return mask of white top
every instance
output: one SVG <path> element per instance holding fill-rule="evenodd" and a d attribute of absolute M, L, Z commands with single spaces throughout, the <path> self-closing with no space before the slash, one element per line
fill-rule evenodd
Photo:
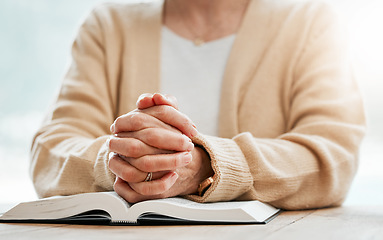
<path fill-rule="evenodd" d="M 161 93 L 174 95 L 177 98 L 180 111 L 184 113 L 192 119 L 200 133 L 214 136 L 218 136 L 218 122 L 219 106 L 222 81 L 227 60 L 236 35 L 231 35 L 196 47 L 193 42 L 177 35 L 166 27 L 162 27 L 162 34 L 161 73 Z"/>

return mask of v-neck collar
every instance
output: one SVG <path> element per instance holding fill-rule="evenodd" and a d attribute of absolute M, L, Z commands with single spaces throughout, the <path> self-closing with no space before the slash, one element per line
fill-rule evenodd
<path fill-rule="evenodd" d="M 255 74 L 261 59 L 270 43 L 266 40 L 272 39 L 271 35 L 275 34 L 275 31 L 264 32 L 265 26 L 270 23 L 272 16 L 272 12 L 270 8 L 267 4 L 263 4 L 263 0 L 251 0 L 245 14 L 238 32 L 228 59 L 224 75 L 221 93 L 220 109 L 219 136 L 224 137 L 231 137 L 235 135 L 239 132 L 238 125 L 238 109 L 240 108 L 241 98 L 245 90 L 247 83 L 252 79 Z M 151 39 L 151 46 L 156 47 L 152 53 L 152 59 L 157 59 L 157 62 L 152 62 L 152 68 L 156 68 L 153 77 L 150 81 L 151 86 L 155 86 L 155 91 L 159 91 L 161 82 L 160 75 L 161 34 L 163 14 L 164 0 L 159 0 L 151 10 L 156 10 L 155 14 L 146 14 L 146 16 L 150 16 L 141 27 L 149 27 L 153 30 L 153 23 L 156 31 L 148 31 L 145 37 Z M 154 90 L 153 87 L 148 89 Z"/>

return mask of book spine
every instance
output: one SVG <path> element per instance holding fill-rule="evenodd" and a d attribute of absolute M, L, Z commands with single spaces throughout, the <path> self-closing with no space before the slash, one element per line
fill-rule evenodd
<path fill-rule="evenodd" d="M 137 221 L 133 221 L 119 220 L 115 220 L 117 221 L 112 221 L 108 224 L 113 225 L 138 225 L 138 222 Z"/>

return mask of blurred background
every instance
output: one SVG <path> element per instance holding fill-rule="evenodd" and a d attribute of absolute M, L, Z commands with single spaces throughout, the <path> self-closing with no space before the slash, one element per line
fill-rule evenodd
<path fill-rule="evenodd" d="M 101 0 L 0 0 L 0 204 L 32 200 L 37 198 L 32 185 L 28 171 L 29 161 L 29 150 L 33 134 L 37 129 L 45 113 L 57 94 L 63 75 L 69 63 L 71 44 L 80 23 L 94 6 L 105 1 Z M 383 111 L 383 97 L 383 16 L 381 12 L 383 8 L 383 0 L 332 0 L 331 2 L 338 8 L 341 15 L 347 21 L 353 53 L 356 74 L 360 88 L 365 99 L 366 111 L 368 119 L 368 133 L 363 143 L 360 154 L 360 167 L 345 205 L 366 204 L 383 204 Z"/>

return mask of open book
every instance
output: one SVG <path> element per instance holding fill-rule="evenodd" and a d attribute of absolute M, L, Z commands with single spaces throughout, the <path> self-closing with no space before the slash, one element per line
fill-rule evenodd
<path fill-rule="evenodd" d="M 35 201 L 21 203 L 0 216 L 0 222 L 29 222 L 52 223 L 89 224 L 104 224 L 119 225 L 142 224 L 203 224 L 244 223 L 266 223 L 272 219 L 279 213 L 279 209 L 258 201 L 219 202 L 217 203 L 198 203 L 181 198 L 173 198 L 145 201 L 134 204 L 129 204 L 114 192 L 99 192 L 97 193 L 88 193 L 69 196 L 62 196 L 47 198 Z"/>

